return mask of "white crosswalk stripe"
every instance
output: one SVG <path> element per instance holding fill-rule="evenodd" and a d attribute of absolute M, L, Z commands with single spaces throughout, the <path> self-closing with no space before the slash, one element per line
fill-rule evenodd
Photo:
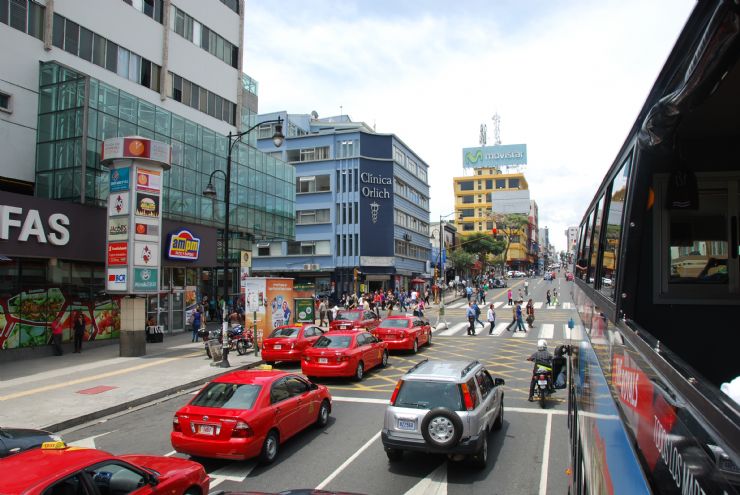
<path fill-rule="evenodd" d="M 505 304 L 503 303 L 505 302 L 499 301 L 495 302 L 494 303 L 494 308 L 497 309 Z"/>
<path fill-rule="evenodd" d="M 448 329 L 438 333 L 439 336 L 451 336 L 457 333 L 462 330 L 469 325 L 467 322 L 462 322 L 453 325 Z"/>
<path fill-rule="evenodd" d="M 519 331 L 520 332 L 515 331 L 512 336 L 515 338 L 526 338 L 527 332 L 523 332 Z"/>
<path fill-rule="evenodd" d="M 497 324 L 493 331 L 492 336 L 499 336 L 505 331 L 506 327 L 508 324 L 507 322 L 503 322 Z"/>
<path fill-rule="evenodd" d="M 552 339 L 554 334 L 554 324 L 550 324 L 546 323 L 541 325 L 541 329 L 539 333 L 539 338 L 542 339 Z"/>
<path fill-rule="evenodd" d="M 563 310 L 564 309 L 568 310 L 572 309 L 571 307 L 571 303 L 569 302 L 565 302 L 561 304 Z"/>
<path fill-rule="evenodd" d="M 542 302 L 535 302 L 534 304 L 534 308 L 536 309 L 540 309 L 542 308 L 544 303 Z"/>

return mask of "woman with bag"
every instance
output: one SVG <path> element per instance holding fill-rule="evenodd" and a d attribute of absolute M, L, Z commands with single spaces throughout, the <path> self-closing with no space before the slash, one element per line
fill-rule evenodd
<path fill-rule="evenodd" d="M 73 324 L 74 336 L 74 349 L 73 353 L 81 353 L 81 348 L 84 335 L 85 331 L 85 319 L 82 313 L 78 312 L 76 316 Z"/>
<path fill-rule="evenodd" d="M 531 298 L 528 301 L 526 308 L 526 312 L 527 316 L 526 320 L 530 328 L 533 328 L 533 323 L 535 319 L 533 301 Z"/>
<path fill-rule="evenodd" d="M 202 315 L 200 306 L 196 306 L 196 307 L 191 314 L 189 318 L 190 322 L 189 322 L 192 326 L 192 338 L 191 342 L 197 342 L 199 336 L 198 333 L 201 327 L 201 323 Z"/>

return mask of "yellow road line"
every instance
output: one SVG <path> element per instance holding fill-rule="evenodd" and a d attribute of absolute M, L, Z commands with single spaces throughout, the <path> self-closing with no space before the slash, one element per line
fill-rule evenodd
<path fill-rule="evenodd" d="M 0 401 L 10 400 L 66 387 L 79 384 L 125 374 L 150 367 L 169 363 L 175 360 L 202 355 L 202 351 L 199 351 L 181 356 L 159 360 L 123 369 L 60 383 L 52 384 L 3 396 L 0 396 Z"/>

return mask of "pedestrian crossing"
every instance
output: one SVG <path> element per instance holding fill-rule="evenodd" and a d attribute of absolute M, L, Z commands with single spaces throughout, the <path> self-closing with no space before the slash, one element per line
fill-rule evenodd
<path fill-rule="evenodd" d="M 541 301 L 537 302 L 533 302 L 534 309 L 557 310 L 557 309 L 566 310 L 574 309 L 572 303 L 568 302 L 559 303 L 558 305 L 552 304 L 548 305 L 545 301 Z M 468 306 L 468 302 L 464 300 L 463 301 L 450 304 L 445 306 L 445 309 L 463 309 Z M 495 310 L 504 307 L 512 308 L 505 302 L 501 301 L 493 302 Z M 483 306 L 487 307 L 489 303 L 484 304 L 480 304 L 481 310 L 483 310 Z"/>
<path fill-rule="evenodd" d="M 519 339 L 526 338 L 532 339 L 561 340 L 583 340 L 584 334 L 582 327 L 578 324 L 571 330 L 566 323 L 562 324 L 550 323 L 536 324 L 534 328 L 527 327 L 527 332 L 516 331 L 516 325 L 512 325 L 508 332 L 507 327 L 512 322 L 508 320 L 494 324 L 493 332 L 490 332 L 490 324 L 487 322 L 482 328 L 478 322 L 475 326 L 476 335 L 495 338 L 515 338 Z M 449 337 L 467 336 L 469 322 L 451 323 L 448 327 L 442 327 L 433 331 L 434 336 Z"/>

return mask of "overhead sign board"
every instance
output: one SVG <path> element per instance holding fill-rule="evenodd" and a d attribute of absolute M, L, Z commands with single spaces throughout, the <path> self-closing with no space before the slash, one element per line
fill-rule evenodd
<path fill-rule="evenodd" d="M 463 168 L 494 168 L 523 165 L 527 165 L 527 153 L 526 144 L 515 144 L 511 145 L 502 145 L 490 146 L 467 148 L 463 148 Z"/>

